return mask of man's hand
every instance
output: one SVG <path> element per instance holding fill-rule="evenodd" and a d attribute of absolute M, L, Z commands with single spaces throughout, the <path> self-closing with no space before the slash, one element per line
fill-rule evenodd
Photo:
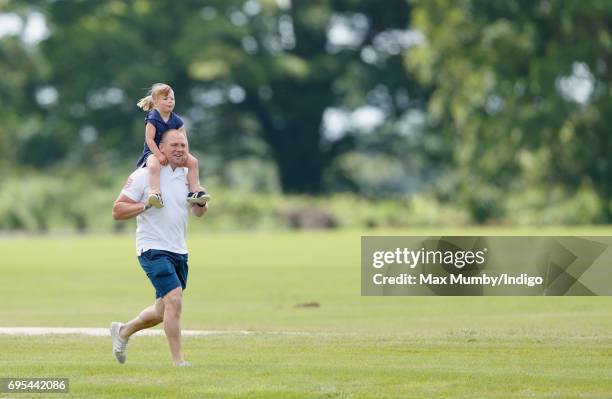
<path fill-rule="evenodd" d="M 198 206 L 197 204 L 193 204 L 191 207 L 192 214 L 197 217 L 200 217 L 204 215 L 208 210 L 208 203 L 207 203 L 203 206 Z"/>

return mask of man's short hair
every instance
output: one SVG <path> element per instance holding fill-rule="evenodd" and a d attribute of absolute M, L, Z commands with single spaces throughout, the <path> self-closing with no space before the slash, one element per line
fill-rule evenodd
<path fill-rule="evenodd" d="M 166 137 L 169 132 L 179 132 L 178 129 L 169 129 L 162 133 L 160 141 L 160 145 L 164 141 Z"/>

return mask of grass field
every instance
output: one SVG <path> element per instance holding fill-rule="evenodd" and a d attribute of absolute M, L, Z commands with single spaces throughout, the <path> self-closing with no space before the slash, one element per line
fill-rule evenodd
<path fill-rule="evenodd" d="M 118 366 L 110 354 L 110 338 L 71 335 L 42 337 L 0 336 L 0 377 L 70 377 L 72 397 L 182 397 L 341 398 L 384 397 L 413 398 L 612 398 L 612 297 L 360 297 L 359 231 L 320 233 L 251 233 L 190 236 L 190 277 L 184 305 L 183 328 L 209 330 L 253 330 L 251 335 L 232 334 L 184 338 L 184 353 L 194 366 L 188 369 L 171 368 L 166 342 L 163 337 L 135 337 L 130 343 L 127 365 Z M 112 236 L 1 237 L 0 326 L 106 327 L 111 320 L 127 320 L 153 301 L 154 293 L 135 258 L 132 235 Z M 534 230 L 426 230 L 389 232 L 398 235 L 484 234 L 611 235 L 612 228 Z M 296 307 L 307 302 L 319 302 L 320 307 Z"/>

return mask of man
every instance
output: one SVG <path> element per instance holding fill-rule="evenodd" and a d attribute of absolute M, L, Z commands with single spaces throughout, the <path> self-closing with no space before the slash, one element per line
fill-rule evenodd
<path fill-rule="evenodd" d="M 199 218 L 208 210 L 208 203 L 190 205 L 184 201 L 188 193 L 187 173 L 184 167 L 188 152 L 186 138 L 183 133 L 172 129 L 163 134 L 160 144 L 160 151 L 165 155 L 169 162 L 167 166 L 161 168 L 160 177 L 165 203 L 163 208 L 152 208 L 146 203 L 149 181 L 147 168 L 141 168 L 133 172 L 113 206 L 112 215 L 115 220 L 121 220 L 137 217 L 136 243 L 138 260 L 156 290 L 156 300 L 154 304 L 142 310 L 137 317 L 126 323 L 112 322 L 110 330 L 113 343 L 113 352 L 118 362 L 122 364 L 126 361 L 126 349 L 129 337 L 137 331 L 155 326 L 163 321 L 165 332 L 173 361 L 176 366 L 190 366 L 183 358 L 181 350 L 181 332 L 180 321 L 183 291 L 186 287 L 188 268 L 187 262 L 188 258 L 185 240 L 188 216 L 190 212 Z"/>

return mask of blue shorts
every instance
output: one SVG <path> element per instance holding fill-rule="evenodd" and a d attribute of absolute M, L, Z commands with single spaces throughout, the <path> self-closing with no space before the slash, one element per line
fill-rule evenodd
<path fill-rule="evenodd" d="M 156 292 L 156 298 L 161 298 L 174 289 L 180 286 L 185 291 L 188 274 L 188 254 L 179 254 L 168 251 L 151 249 L 142 253 L 138 258 L 140 264 L 155 288 Z"/>

